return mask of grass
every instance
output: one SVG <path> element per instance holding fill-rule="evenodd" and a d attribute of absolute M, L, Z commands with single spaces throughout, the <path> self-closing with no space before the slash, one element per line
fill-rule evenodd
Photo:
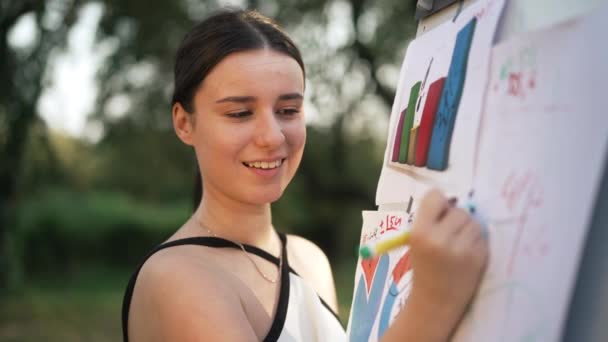
<path fill-rule="evenodd" d="M 120 308 L 124 286 L 129 273 L 99 268 L 95 272 L 87 271 L 74 275 L 63 275 L 55 277 L 47 276 L 36 279 L 17 293 L 3 296 L 0 308 L 0 341 L 6 342 L 19 341 L 47 341 L 51 342 L 60 341 L 70 342 L 74 341 L 121 341 L 120 318 Z"/>
<path fill-rule="evenodd" d="M 0 296 L 0 342 L 28 342 L 32 341 L 65 342 L 87 341 L 94 342 L 121 340 L 121 305 L 123 293 L 130 271 L 121 271 L 100 267 L 95 267 L 69 274 L 40 276 L 29 281 L 27 285 L 15 294 Z M 352 295 L 354 264 L 345 263 L 335 268 L 335 277 L 338 294 L 341 319 L 345 326 L 348 318 Z"/>

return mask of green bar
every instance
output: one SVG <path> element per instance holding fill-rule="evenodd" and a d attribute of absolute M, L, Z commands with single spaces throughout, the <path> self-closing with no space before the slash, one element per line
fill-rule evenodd
<path fill-rule="evenodd" d="M 421 82 L 419 81 L 411 88 L 409 100 L 406 114 L 405 121 L 403 126 L 401 144 L 400 152 L 399 157 L 399 162 L 406 165 L 408 158 L 408 154 L 410 139 L 410 133 L 413 125 L 416 108 L 416 104 L 419 94 L 421 86 Z"/>

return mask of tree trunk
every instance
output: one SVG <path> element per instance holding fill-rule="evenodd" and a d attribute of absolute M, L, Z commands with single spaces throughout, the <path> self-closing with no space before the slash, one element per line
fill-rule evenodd
<path fill-rule="evenodd" d="M 0 290 L 18 286 L 21 275 L 19 249 L 15 248 L 16 232 L 16 212 L 18 196 L 17 183 L 22 166 L 24 149 L 29 135 L 29 129 L 37 118 L 36 106 L 43 87 L 42 82 L 51 50 L 63 46 L 69 30 L 76 18 L 75 14 L 81 0 L 69 0 L 64 3 L 62 25 L 52 31 L 39 26 L 39 42 L 27 56 L 18 56 L 7 43 L 8 34 L 17 21 L 26 13 L 36 13 L 38 22 L 44 13 L 45 2 L 37 0 L 21 0 L 23 1 L 0 2 L 0 148 Z"/>

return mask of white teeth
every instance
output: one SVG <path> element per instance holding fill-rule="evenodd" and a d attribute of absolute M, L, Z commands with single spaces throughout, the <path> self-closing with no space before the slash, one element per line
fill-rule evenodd
<path fill-rule="evenodd" d="M 276 168 L 282 165 L 282 160 L 279 159 L 279 160 L 268 162 L 265 161 L 261 162 L 258 161 L 250 163 L 245 162 L 244 164 L 249 167 L 257 168 L 262 169 L 271 169 Z"/>

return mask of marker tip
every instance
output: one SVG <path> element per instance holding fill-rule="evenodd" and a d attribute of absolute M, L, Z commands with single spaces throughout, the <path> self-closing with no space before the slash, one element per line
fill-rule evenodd
<path fill-rule="evenodd" d="M 371 249 L 367 246 L 364 246 L 360 248 L 360 254 L 362 258 L 367 259 L 371 258 L 373 253 L 372 253 Z"/>

